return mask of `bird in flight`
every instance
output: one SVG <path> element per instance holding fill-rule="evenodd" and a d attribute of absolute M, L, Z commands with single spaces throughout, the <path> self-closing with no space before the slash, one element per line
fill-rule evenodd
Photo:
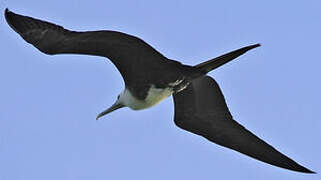
<path fill-rule="evenodd" d="M 125 88 L 119 95 L 115 103 L 110 107 L 99 114 L 96 119 L 98 119 L 111 112 L 123 107 L 128 107 L 134 110 L 145 109 L 155 105 L 164 99 L 172 95 L 174 100 L 175 113 L 174 116 L 174 121 L 177 126 L 183 129 L 204 137 L 210 141 L 220 145 L 234 150 L 266 163 L 283 168 L 304 173 L 314 173 L 314 172 L 300 165 L 265 142 L 235 121 L 229 111 L 223 95 L 218 85 L 215 80 L 207 75 L 207 73 L 234 59 L 252 49 L 261 46 L 257 44 L 247 46 L 193 66 L 185 65 L 177 61 L 169 59 L 142 40 L 134 36 L 119 32 L 107 30 L 78 32 L 66 29 L 61 26 L 48 22 L 30 17 L 17 14 L 5 9 L 5 18 L 10 27 L 22 37 L 26 41 L 34 46 L 42 52 L 49 55 L 62 54 L 82 54 L 100 56 L 105 57 L 112 61 L 123 77 L 125 84 Z"/>

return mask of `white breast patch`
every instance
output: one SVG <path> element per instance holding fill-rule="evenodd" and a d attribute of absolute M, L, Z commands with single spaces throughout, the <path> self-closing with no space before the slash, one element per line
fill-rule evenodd
<path fill-rule="evenodd" d="M 119 100 L 126 106 L 131 108 L 132 109 L 136 110 L 145 109 L 155 105 L 164 99 L 172 95 L 173 91 L 171 88 L 166 88 L 164 89 L 160 88 L 156 88 L 154 87 L 156 86 L 152 85 L 148 92 L 147 97 L 146 96 L 145 100 L 140 100 L 136 98 L 131 94 L 129 90 L 125 89 L 121 95 Z"/>

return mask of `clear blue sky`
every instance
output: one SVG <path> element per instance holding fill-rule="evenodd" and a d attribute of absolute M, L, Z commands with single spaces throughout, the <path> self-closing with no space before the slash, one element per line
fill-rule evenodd
<path fill-rule="evenodd" d="M 99 57 L 69 55 L 49 56 L 43 54 L 20 38 L 6 23 L 2 14 L 0 21 L 0 47 L 1 51 L 0 70 L 0 180 L 45 180 L 151 179 L 155 180 L 174 179 L 201 179 L 205 180 L 220 179 L 321 179 L 321 120 L 320 116 L 321 104 L 320 70 L 321 66 L 321 1 L 314 0 L 308 1 L 197 1 L 193 2 L 165 0 L 156 2 L 148 1 L 91 1 L 61 0 L 49 1 L 31 0 L 25 1 L 5 0 L 0 2 L 0 9 L 2 13 L 6 7 L 15 12 L 51 21 L 73 30 L 88 30 L 107 29 L 120 31 L 135 35 L 143 39 L 169 58 L 178 60 L 187 64 L 195 64 L 252 43 L 263 43 L 261 47 L 210 73 L 220 84 L 234 118 L 254 133 L 299 163 L 320 174 L 310 175 L 293 172 L 265 164 L 236 152 L 211 143 L 203 138 L 180 129 L 173 124 L 173 103 L 171 98 L 148 110 L 135 111 L 125 108 L 112 113 L 97 122 L 95 118 L 97 114 L 112 104 L 124 87 L 122 79 L 115 67 L 106 59 Z"/>

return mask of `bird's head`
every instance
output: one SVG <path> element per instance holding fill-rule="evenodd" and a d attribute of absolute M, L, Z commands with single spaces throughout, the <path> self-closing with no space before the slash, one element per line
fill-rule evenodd
<path fill-rule="evenodd" d="M 125 107 L 124 103 L 123 102 L 123 92 L 119 95 L 118 96 L 116 102 L 110 107 L 104 111 L 97 115 L 99 116 L 96 117 L 96 121 L 97 120 L 101 117 L 107 114 L 120 108 Z"/>

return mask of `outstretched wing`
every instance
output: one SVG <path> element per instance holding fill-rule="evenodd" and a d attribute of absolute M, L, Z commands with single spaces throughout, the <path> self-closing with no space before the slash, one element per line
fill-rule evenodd
<path fill-rule="evenodd" d="M 183 91 L 174 95 L 175 112 L 174 121 L 176 125 L 183 129 L 202 136 L 215 143 L 232 149 L 266 163 L 291 170 L 308 173 L 313 173 L 313 172 L 297 163 L 281 153 L 271 146 L 246 129 L 232 118 L 227 106 L 223 95 L 218 85 L 215 80 L 207 76 L 195 80 Z"/>
<path fill-rule="evenodd" d="M 168 62 L 164 56 L 142 40 L 136 37 L 124 33 L 112 31 L 96 31 L 78 32 L 65 29 L 61 26 L 57 25 L 30 17 L 16 14 L 6 9 L 5 12 L 5 17 L 8 23 L 21 37 L 44 53 L 52 55 L 55 54 L 66 54 L 64 53 L 81 54 L 103 56 L 109 58 L 116 66 L 124 78 L 126 84 L 135 79 L 141 79 L 141 77 L 150 71 L 155 73 L 162 65 Z"/>

